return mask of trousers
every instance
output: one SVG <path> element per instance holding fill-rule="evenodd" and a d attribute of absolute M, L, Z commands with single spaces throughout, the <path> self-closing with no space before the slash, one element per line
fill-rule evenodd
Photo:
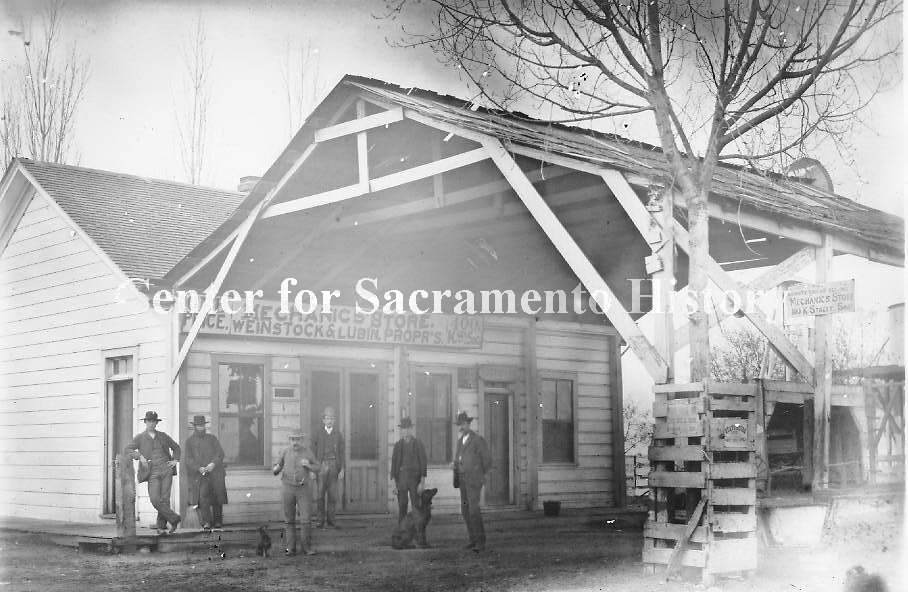
<path fill-rule="evenodd" d="M 201 525 L 213 525 L 218 527 L 222 526 L 223 520 L 223 510 L 222 506 L 218 501 L 209 477 L 201 477 L 199 484 L 199 502 L 197 511 Z"/>
<path fill-rule="evenodd" d="M 318 522 L 323 525 L 327 517 L 327 523 L 333 526 L 335 519 L 335 513 L 339 487 L 338 484 L 338 476 L 339 470 L 336 461 L 323 461 L 319 469 L 318 482 Z"/>
<path fill-rule="evenodd" d="M 482 518 L 480 510 L 480 496 L 482 485 L 467 485 L 461 478 L 459 491 L 461 496 L 461 511 L 468 530 L 469 541 L 473 546 L 482 547 L 485 545 L 486 540 Z"/>
<path fill-rule="evenodd" d="M 418 473 L 414 473 L 401 471 L 396 480 L 399 515 L 399 520 L 401 520 L 407 515 L 408 509 L 408 499 L 415 509 L 419 503 L 418 485 L 421 477 Z"/>
<path fill-rule="evenodd" d="M 157 511 L 157 526 L 160 530 L 166 528 L 168 522 L 173 524 L 181 520 L 181 516 L 171 508 L 170 501 L 173 475 L 170 467 L 165 466 L 163 469 L 153 468 L 148 481 L 148 492 L 151 504 Z"/>
<path fill-rule="evenodd" d="M 299 511 L 302 534 L 300 542 L 303 553 L 311 547 L 310 507 L 311 501 L 311 491 L 308 484 L 300 485 L 295 485 L 287 483 L 282 483 L 282 504 L 285 521 L 285 547 L 292 552 L 296 552 L 297 538 L 297 522 L 296 518 L 297 510 Z"/>

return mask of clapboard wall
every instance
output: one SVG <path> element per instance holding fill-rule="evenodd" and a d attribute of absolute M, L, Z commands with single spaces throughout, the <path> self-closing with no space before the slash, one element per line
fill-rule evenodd
<path fill-rule="evenodd" d="M 571 464 L 543 463 L 540 457 L 538 472 L 539 501 L 560 501 L 563 507 L 594 507 L 616 505 L 616 488 L 623 487 L 623 480 L 615 482 L 613 447 L 615 443 L 613 413 L 621 414 L 622 410 L 613 406 L 611 378 L 613 374 L 610 368 L 614 331 L 601 327 L 552 322 L 541 322 L 537 324 L 536 342 L 537 370 L 540 378 L 570 378 L 575 380 L 576 415 L 574 428 L 576 432 L 575 462 Z"/>
<path fill-rule="evenodd" d="M 24 210 L 0 255 L 0 514 L 72 521 L 99 522 L 102 509 L 105 385 L 104 351 L 119 348 L 137 348 L 138 358 L 134 363 L 137 374 L 133 387 L 134 417 L 141 417 L 147 409 L 156 409 L 167 418 L 172 397 L 165 371 L 168 364 L 168 322 L 145 309 L 145 300 L 129 287 L 116 292 L 124 278 L 55 203 L 29 186 L 23 189 Z M 141 486 L 138 511 L 143 521 L 153 520 Z M 136 420 L 135 431 L 142 429 Z"/>

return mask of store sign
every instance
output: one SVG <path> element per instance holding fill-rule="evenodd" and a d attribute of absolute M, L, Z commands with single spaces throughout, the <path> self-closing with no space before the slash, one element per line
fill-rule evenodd
<path fill-rule="evenodd" d="M 845 312 L 851 312 L 855 311 L 854 279 L 838 282 L 833 282 L 820 285 L 804 284 L 799 284 L 792 287 L 787 291 L 785 298 L 789 317 L 815 316 Z"/>
<path fill-rule="evenodd" d="M 483 337 L 483 319 L 477 316 L 432 314 L 412 315 L 361 314 L 356 312 L 355 307 L 333 305 L 330 313 L 303 314 L 298 312 L 281 313 L 278 302 L 256 302 L 252 313 L 228 314 L 222 311 L 207 315 L 200 329 L 200 334 L 251 337 L 407 345 L 432 347 L 481 348 Z M 196 315 L 186 315 L 182 332 L 188 332 Z"/>

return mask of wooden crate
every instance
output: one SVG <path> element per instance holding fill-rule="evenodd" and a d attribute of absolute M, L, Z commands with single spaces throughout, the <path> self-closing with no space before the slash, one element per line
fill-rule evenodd
<path fill-rule="evenodd" d="M 756 457 L 757 408 L 762 410 L 762 386 L 758 383 L 708 383 L 667 384 L 656 386 L 653 412 L 655 421 L 653 443 L 648 453 L 652 469 L 648 478 L 655 502 L 644 531 L 643 561 L 650 573 L 668 566 L 675 546 L 687 530 L 692 533 L 676 560 L 677 565 L 700 569 L 704 582 L 723 574 L 749 572 L 756 569 Z M 705 496 L 706 503 L 697 525 L 678 523 L 693 514 L 693 507 Z"/>

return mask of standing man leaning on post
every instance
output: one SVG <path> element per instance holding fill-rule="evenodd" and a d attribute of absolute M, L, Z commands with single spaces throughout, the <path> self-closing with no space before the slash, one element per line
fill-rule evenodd
<path fill-rule="evenodd" d="M 339 489 L 338 481 L 344 478 L 344 460 L 345 456 L 343 436 L 335 426 L 336 414 L 334 408 L 329 406 L 325 408 L 323 416 L 323 429 L 319 430 L 314 439 L 313 449 L 316 459 L 319 463 L 318 486 L 318 527 L 329 527 L 336 528 L 335 519 L 335 512 Z"/>
<path fill-rule="evenodd" d="M 188 494 L 188 506 L 196 506 L 200 523 L 205 530 L 212 528 L 217 529 L 223 527 L 223 505 L 227 503 L 227 494 L 225 482 L 224 452 L 217 438 L 212 434 L 207 434 L 206 427 L 207 421 L 203 415 L 195 415 L 191 425 L 194 431 L 185 443 L 185 459 L 184 466 L 187 472 Z"/>
<path fill-rule="evenodd" d="M 310 522 L 311 488 L 316 469 L 316 461 L 312 451 L 303 444 L 304 433 L 300 430 L 296 430 L 289 435 L 291 446 L 283 451 L 279 459 L 272 468 L 274 475 L 281 474 L 282 488 L 282 506 L 285 519 L 285 539 L 286 545 L 285 554 L 289 556 L 296 554 L 297 531 L 296 526 L 296 513 L 299 508 L 302 527 L 301 551 L 306 555 L 314 555 L 315 551 L 311 547 L 311 527 Z"/>
<path fill-rule="evenodd" d="M 399 514 L 399 522 L 407 515 L 408 507 L 408 497 L 414 508 L 419 507 L 419 492 L 424 484 L 427 473 L 427 458 L 424 446 L 414 435 L 414 429 L 412 421 L 409 417 L 404 417 L 400 422 L 399 426 L 403 432 L 403 437 L 395 444 L 392 455 L 391 470 L 390 476 L 395 485 L 395 492 L 398 498 Z"/>
<path fill-rule="evenodd" d="M 166 530 L 168 521 L 171 525 L 170 533 L 176 531 L 182 517 L 171 508 L 170 503 L 172 480 L 176 472 L 181 453 L 179 445 L 166 433 L 157 431 L 156 427 L 160 420 L 156 412 L 148 411 L 144 417 L 145 431 L 135 436 L 132 443 L 126 446 L 125 453 L 135 460 L 139 460 L 138 483 L 148 481 L 148 492 L 151 503 L 158 512 L 156 526 L 159 531 Z"/>
<path fill-rule="evenodd" d="M 480 494 L 486 477 L 492 468 L 490 451 L 484 438 L 470 429 L 470 425 L 473 419 L 465 412 L 460 412 L 456 418 L 459 434 L 455 456 L 454 471 L 454 486 L 460 488 L 462 514 L 468 528 L 469 543 L 463 548 L 472 550 L 477 553 L 484 551 L 486 539 L 480 508 Z"/>

